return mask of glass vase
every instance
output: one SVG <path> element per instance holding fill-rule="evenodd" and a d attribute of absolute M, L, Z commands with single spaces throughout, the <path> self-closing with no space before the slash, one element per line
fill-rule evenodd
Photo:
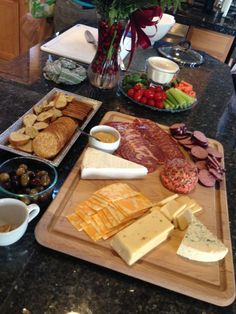
<path fill-rule="evenodd" d="M 91 84 L 96 87 L 103 89 L 110 89 L 114 88 L 117 84 L 119 79 L 119 66 L 118 61 L 120 42 L 123 34 L 124 28 L 124 22 L 120 21 L 111 24 L 106 20 L 100 19 L 98 23 L 98 45 L 96 54 L 93 60 L 88 68 L 88 78 Z"/>

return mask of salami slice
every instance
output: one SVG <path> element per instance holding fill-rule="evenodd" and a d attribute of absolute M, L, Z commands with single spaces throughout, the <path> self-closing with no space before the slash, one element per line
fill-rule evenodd
<path fill-rule="evenodd" d="M 207 149 L 208 153 L 211 157 L 215 157 L 218 161 L 221 161 L 223 157 L 223 154 L 214 148 L 212 147 L 208 147 Z"/>
<path fill-rule="evenodd" d="M 185 123 L 176 123 L 174 124 L 169 127 L 171 135 L 176 136 L 178 136 L 185 135 L 187 131 L 187 127 L 186 127 Z"/>
<path fill-rule="evenodd" d="M 196 161 L 195 163 L 197 167 L 199 170 L 206 169 L 207 169 L 207 164 L 206 160 L 198 160 L 200 161 Z"/>
<path fill-rule="evenodd" d="M 207 150 L 200 146 L 193 146 L 191 149 L 191 155 L 195 158 L 201 160 L 203 160 L 207 158 L 208 154 Z"/>
<path fill-rule="evenodd" d="M 209 168 L 208 171 L 214 176 L 217 181 L 222 181 L 224 176 L 225 175 L 221 172 L 219 172 L 213 168 Z"/>
<path fill-rule="evenodd" d="M 192 134 L 192 138 L 195 143 L 201 146 L 206 147 L 208 146 L 208 140 L 204 133 L 203 133 L 200 131 L 194 131 Z"/>
<path fill-rule="evenodd" d="M 216 181 L 215 177 L 206 169 L 202 169 L 201 171 L 200 169 L 198 176 L 199 182 L 203 185 L 207 187 L 213 187 L 215 185 Z"/>

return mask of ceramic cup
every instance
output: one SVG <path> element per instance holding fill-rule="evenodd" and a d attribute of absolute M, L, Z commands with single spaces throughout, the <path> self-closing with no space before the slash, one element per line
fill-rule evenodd
<path fill-rule="evenodd" d="M 12 244 L 19 240 L 24 234 L 27 228 L 29 222 L 37 216 L 40 211 L 39 205 L 35 204 L 27 205 L 21 201 L 16 199 L 10 198 L 4 198 L 0 200 L 0 246 L 4 246 Z"/>
<path fill-rule="evenodd" d="M 94 138 L 89 137 L 89 146 L 103 151 L 111 154 L 119 147 L 121 138 L 120 133 L 114 128 L 109 126 L 103 125 L 93 127 L 90 131 L 90 135 L 94 135 L 98 132 L 110 133 L 110 134 L 114 135 L 116 139 L 115 141 L 111 143 L 107 143 L 100 141 L 99 141 Z"/>
<path fill-rule="evenodd" d="M 179 67 L 178 64 L 166 58 L 153 56 L 147 59 L 146 63 L 147 77 L 153 82 L 159 84 L 168 84 L 179 71 Z"/>

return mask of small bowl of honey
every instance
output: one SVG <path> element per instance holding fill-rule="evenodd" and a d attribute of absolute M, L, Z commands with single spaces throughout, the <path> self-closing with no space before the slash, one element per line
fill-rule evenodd
<path fill-rule="evenodd" d="M 103 125 L 93 127 L 90 131 L 90 135 L 94 136 L 89 138 L 89 146 L 103 151 L 112 154 L 119 146 L 121 137 L 119 132 L 114 128 L 109 126 Z"/>

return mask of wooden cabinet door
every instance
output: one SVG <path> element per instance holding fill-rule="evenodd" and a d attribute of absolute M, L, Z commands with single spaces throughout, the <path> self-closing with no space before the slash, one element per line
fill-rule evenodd
<path fill-rule="evenodd" d="M 193 27 L 191 26 L 187 34 L 187 39 L 191 41 L 192 48 L 207 52 L 209 54 L 219 60 L 223 62 L 225 62 L 227 56 L 234 40 L 234 37 L 229 35 L 224 34 L 200 28 Z"/>
<path fill-rule="evenodd" d="M 19 0 L 0 0 L 0 59 L 10 59 L 16 57 L 19 53 L 20 48 L 19 45 Z"/>

